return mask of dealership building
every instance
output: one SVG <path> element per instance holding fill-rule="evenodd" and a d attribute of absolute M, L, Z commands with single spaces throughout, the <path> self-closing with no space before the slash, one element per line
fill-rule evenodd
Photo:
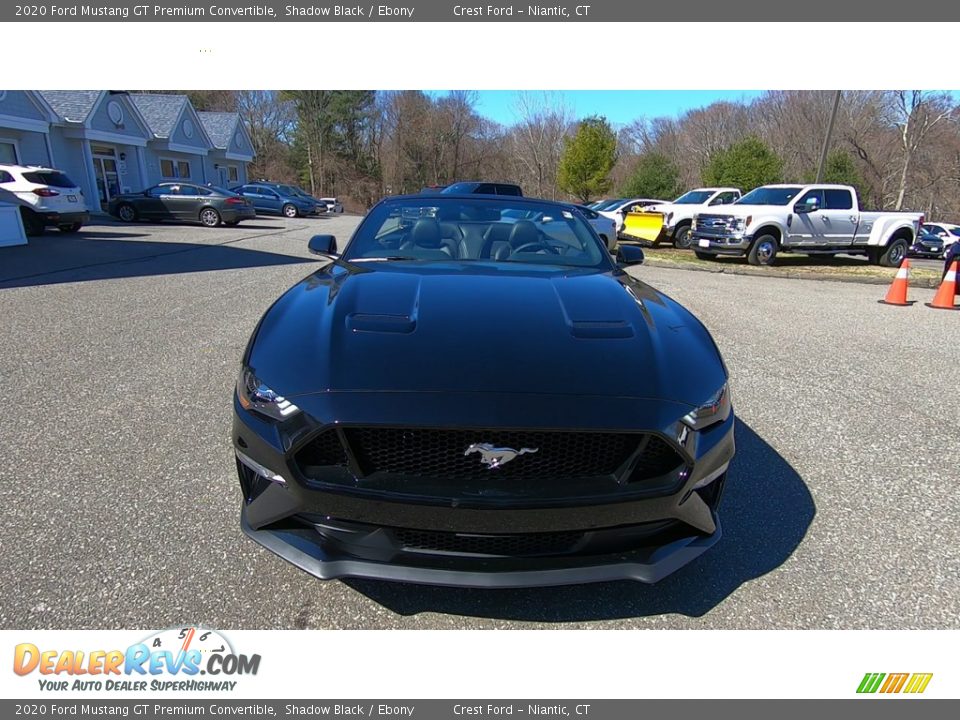
<path fill-rule="evenodd" d="M 233 186 L 247 182 L 247 165 L 255 158 L 251 139 L 237 112 L 197 112 L 186 95 L 144 94 L 102 90 L 80 91 L 8 91 L 0 91 L 0 163 L 50 166 L 64 171 L 81 187 L 91 210 L 105 209 L 110 199 L 119 193 L 136 192 L 164 181 L 182 180 L 203 184 Z"/>

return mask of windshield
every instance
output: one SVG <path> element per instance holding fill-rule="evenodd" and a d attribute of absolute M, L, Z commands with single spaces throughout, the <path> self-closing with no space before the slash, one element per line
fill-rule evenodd
<path fill-rule="evenodd" d="M 621 205 L 628 200 L 625 198 L 617 198 L 614 200 L 608 200 L 598 207 L 595 207 L 594 210 L 611 210 L 619 205 Z"/>
<path fill-rule="evenodd" d="M 673 204 L 703 204 L 710 198 L 714 191 L 703 191 L 695 190 L 686 193 L 675 200 Z"/>
<path fill-rule="evenodd" d="M 752 205 L 773 205 L 782 206 L 786 205 L 798 194 L 801 189 L 800 187 L 759 187 L 745 195 L 735 204 Z"/>
<path fill-rule="evenodd" d="M 452 184 L 442 189 L 442 192 L 450 194 L 468 194 L 474 192 L 477 185 L 477 183 L 471 182 L 461 182 Z"/>
<path fill-rule="evenodd" d="M 23 173 L 24 179 L 33 183 L 62 188 L 74 188 L 78 186 L 64 173 L 57 171 L 33 171 Z"/>
<path fill-rule="evenodd" d="M 355 262 L 401 260 L 440 262 L 449 260 L 539 264 L 579 267 L 609 267 L 609 256 L 582 216 L 571 207 L 549 203 L 517 202 L 508 196 L 470 199 L 414 198 L 392 200 L 378 204 L 361 224 L 344 252 L 344 259 Z"/>

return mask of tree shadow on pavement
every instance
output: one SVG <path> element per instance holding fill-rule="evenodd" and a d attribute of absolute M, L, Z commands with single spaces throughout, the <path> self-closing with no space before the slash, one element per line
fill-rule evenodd
<path fill-rule="evenodd" d="M 788 559 L 802 541 L 816 513 L 812 496 L 794 468 L 744 422 L 739 420 L 736 431 L 737 454 L 732 462 L 719 512 L 724 536 L 715 547 L 671 576 L 654 585 L 626 581 L 588 585 L 532 589 L 486 590 L 435 587 L 352 579 L 345 584 L 402 616 L 426 612 L 532 622 L 585 622 L 678 613 L 696 618 L 709 612 L 744 583 L 776 569 Z"/>
<path fill-rule="evenodd" d="M 135 239 L 150 235 L 124 232 L 95 231 L 74 235 L 55 235 L 33 239 L 30 244 L 2 249 L 0 256 L 0 289 L 121 278 L 197 272 L 316 262 L 307 258 L 238 247 L 230 242 L 206 244 L 183 242 L 164 242 Z"/>

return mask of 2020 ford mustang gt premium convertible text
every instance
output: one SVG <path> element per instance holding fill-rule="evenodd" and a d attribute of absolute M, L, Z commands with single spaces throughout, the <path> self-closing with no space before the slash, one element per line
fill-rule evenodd
<path fill-rule="evenodd" d="M 243 497 L 242 526 L 249 537 L 318 578 L 363 577 L 418 583 L 488 587 L 553 585 L 622 579 L 654 582 L 695 558 L 719 541 L 717 508 L 734 448 L 734 422 L 725 364 L 705 327 L 678 303 L 624 272 L 623 266 L 643 259 L 639 247 L 622 247 L 616 263 L 573 205 L 513 197 L 437 195 L 387 198 L 370 211 L 340 255 L 333 236 L 314 236 L 309 249 L 333 259 L 284 294 L 263 316 L 246 349 L 234 400 L 233 439 Z"/>

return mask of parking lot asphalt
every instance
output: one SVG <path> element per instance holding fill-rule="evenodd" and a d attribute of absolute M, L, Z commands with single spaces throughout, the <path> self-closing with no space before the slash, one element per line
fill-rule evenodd
<path fill-rule="evenodd" d="M 713 550 L 654 587 L 627 582 L 540 590 L 477 591 L 357 581 L 323 583 L 283 562 L 242 535 L 238 521 L 240 502 L 230 444 L 231 395 L 242 350 L 259 316 L 281 292 L 317 266 L 304 245 L 311 234 L 328 231 L 345 240 L 358 219 L 343 217 L 292 220 L 265 217 L 238 228 L 94 225 L 74 237 L 50 233 L 24 247 L 0 249 L 0 368 L 6 403 L 0 418 L 0 522 L 4 528 L 0 569 L 0 628 L 160 628 L 187 621 L 228 628 L 955 628 L 960 627 L 960 472 L 957 467 L 956 370 L 960 313 L 879 305 L 884 290 L 878 286 L 791 280 L 639 267 L 631 272 L 686 304 L 712 331 L 731 370 L 739 443 L 721 510 L 724 537 Z M 914 290 L 913 299 L 930 300 L 933 290 Z"/>
<path fill-rule="evenodd" d="M 931 270 L 937 272 L 942 272 L 945 264 L 944 259 L 924 258 L 909 258 L 912 267 L 913 267 Z"/>

